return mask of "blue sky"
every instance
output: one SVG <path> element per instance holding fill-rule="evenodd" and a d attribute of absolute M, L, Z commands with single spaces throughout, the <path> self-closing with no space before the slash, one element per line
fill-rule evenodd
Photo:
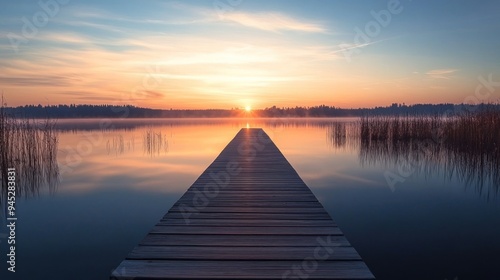
<path fill-rule="evenodd" d="M 392 103 L 459 103 L 472 100 L 480 83 L 478 77 L 500 82 L 500 1 L 494 1 L 323 1 L 262 1 L 240 0 L 178 1 L 112 1 L 42 0 L 45 6 L 36 1 L 20 1 L 2 3 L 0 33 L 0 87 L 10 105 L 71 103 L 112 104 L 129 104 L 159 108 L 226 108 L 250 106 L 257 108 L 272 106 L 309 106 L 323 104 L 345 107 L 383 106 Z M 488 94 L 482 92 L 479 101 L 494 102 L 500 98 L 500 89 L 494 91 L 490 85 Z"/>

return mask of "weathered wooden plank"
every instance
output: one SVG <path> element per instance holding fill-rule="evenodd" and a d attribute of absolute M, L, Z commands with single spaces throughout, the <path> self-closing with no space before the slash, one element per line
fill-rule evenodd
<path fill-rule="evenodd" d="M 325 255 L 323 261 L 330 260 L 351 260 L 361 260 L 359 255 L 353 247 L 346 247 L 332 246 L 320 247 L 319 245 L 315 247 L 288 247 L 284 246 L 280 247 L 229 247 L 213 246 L 209 247 L 183 246 L 137 246 L 127 257 L 127 259 L 144 260 L 231 260 L 235 261 L 240 260 L 266 261 L 281 260 L 303 260 L 306 258 L 315 256 L 315 249 L 318 254 Z"/>
<path fill-rule="evenodd" d="M 282 184 L 277 182 L 260 182 L 255 180 L 247 181 L 232 181 L 227 184 L 220 183 L 220 184 L 216 183 L 212 180 L 208 180 L 203 182 L 195 182 L 195 187 L 205 187 L 208 185 L 212 186 L 217 185 L 220 190 L 228 190 L 233 189 L 242 190 L 246 190 L 250 191 L 255 189 L 262 190 L 276 190 L 280 191 L 287 190 L 293 190 L 300 191 L 298 190 L 306 191 L 305 186 L 301 186 L 290 183 L 286 183 Z"/>
<path fill-rule="evenodd" d="M 302 247 L 321 246 L 322 240 L 329 244 L 334 244 L 340 246 L 350 246 L 350 244 L 343 235 L 336 236 L 320 235 L 208 235 L 186 234 L 182 235 L 156 234 L 148 234 L 140 243 L 140 245 L 153 246 L 177 246 L 181 245 L 200 246 L 232 246 L 236 247 L 247 246 L 274 247 L 289 246 Z"/>
<path fill-rule="evenodd" d="M 284 208 L 290 207 L 291 208 L 321 208 L 322 205 L 318 202 L 302 201 L 244 201 L 219 201 L 215 199 L 208 200 L 208 205 L 215 207 L 231 207 L 235 208 L 244 207 L 264 207 L 269 208 L 273 207 Z M 200 200 L 198 201 L 190 199 L 176 202 L 173 206 L 178 206 L 182 204 L 192 205 L 197 206 L 203 205 L 204 201 Z M 197 204 L 193 203 L 197 201 Z"/>
<path fill-rule="evenodd" d="M 259 185 L 259 184 L 268 186 L 273 187 L 285 186 L 292 187 L 301 188 L 301 186 L 293 186 L 292 184 L 296 183 L 297 178 L 293 177 L 294 178 L 287 178 L 272 176 L 271 175 L 267 178 L 257 175 L 253 177 L 248 177 L 244 179 L 230 179 L 232 180 L 226 184 L 230 183 L 234 185 L 239 184 L 255 185 Z M 200 179 L 196 181 L 196 184 L 203 184 L 214 183 L 214 179 L 208 178 L 203 180 Z M 220 183 L 220 187 L 227 186 L 225 183 Z M 244 176 L 244 174 L 240 174 L 237 176 Z"/>
<path fill-rule="evenodd" d="M 284 226 L 282 227 L 271 226 L 265 227 L 239 226 L 195 226 L 183 225 L 173 226 L 175 225 L 163 226 L 157 225 L 149 232 L 152 234 L 218 234 L 222 235 L 229 234 L 233 235 L 236 234 L 272 235 L 341 235 L 342 233 L 340 229 L 334 226 L 316 227 L 301 226 L 289 227 Z"/>
<path fill-rule="evenodd" d="M 262 195 L 260 196 L 269 195 L 315 195 L 311 191 L 302 189 L 293 190 L 295 189 L 289 189 L 281 188 L 277 190 L 275 189 L 267 189 L 269 188 L 260 189 L 257 187 L 245 187 L 247 188 L 239 187 L 235 187 L 233 188 L 229 188 L 219 189 L 218 195 L 228 195 L 226 196 L 235 195 L 246 195 L 253 196 Z M 194 193 L 196 191 L 204 192 L 203 186 L 198 188 L 190 188 L 190 191 L 187 191 L 186 194 L 190 193 Z"/>
<path fill-rule="evenodd" d="M 249 219 L 272 220 L 281 220 L 279 219 L 288 220 L 331 220 L 331 217 L 326 213 L 307 213 L 303 214 L 283 213 L 219 213 L 201 212 L 196 215 L 191 216 L 191 219 L 236 219 L 240 220 Z M 176 212 L 168 212 L 162 219 L 184 219 L 182 213 Z"/>
<path fill-rule="evenodd" d="M 306 192 L 303 187 L 296 187 L 290 188 L 282 186 L 283 187 L 272 187 L 268 186 L 262 187 L 255 185 L 257 186 L 251 187 L 252 186 L 242 187 L 236 187 L 238 186 L 219 188 L 219 193 L 232 192 L 238 192 L 240 191 L 252 193 L 256 194 L 261 193 L 267 192 L 278 191 L 282 192 L 283 194 L 288 193 L 293 194 L 291 193 L 298 192 Z M 206 184 L 204 184 L 189 190 L 188 192 L 193 192 L 197 191 L 204 192 Z M 306 193 L 311 194 L 311 191 Z"/>
<path fill-rule="evenodd" d="M 209 198 L 210 201 L 219 202 L 241 201 L 252 202 L 257 202 L 261 201 L 270 202 L 311 202 L 318 203 L 317 199 L 308 195 L 298 195 L 292 196 L 288 195 L 278 196 L 274 195 L 264 196 L 260 196 L 262 197 L 249 195 L 248 196 L 242 195 L 237 195 L 223 196 L 219 195 Z M 201 198 L 197 195 L 189 194 L 182 197 L 177 201 L 183 203 L 188 203 Z"/>
<path fill-rule="evenodd" d="M 242 200 L 254 202 L 261 201 L 274 201 L 297 202 L 319 202 L 314 195 L 305 193 L 299 194 L 295 193 L 293 194 L 286 193 L 282 194 L 272 194 L 264 195 L 260 194 L 256 195 L 250 194 L 235 194 L 215 193 L 213 198 L 210 200 L 223 201 L 227 201 Z M 191 200 L 191 201 L 199 196 L 199 193 L 193 193 L 195 192 L 183 195 L 179 200 L 183 202 Z"/>
<path fill-rule="evenodd" d="M 117 269 L 113 271 L 111 279 L 280 279 L 305 279 L 294 273 L 293 268 L 296 267 L 300 269 L 303 265 L 303 261 L 207 261 L 203 260 L 195 261 L 168 260 L 170 261 L 140 260 L 124 260 Z M 326 261 L 322 262 L 317 262 L 314 270 L 312 269 L 308 272 L 300 270 L 309 279 L 334 279 L 338 280 L 345 279 L 374 279 L 370 271 L 364 262 L 360 261 Z"/>
<path fill-rule="evenodd" d="M 274 220 L 252 219 L 245 219 L 241 220 L 235 219 L 194 219 L 189 221 L 189 226 L 250 226 L 254 227 L 285 226 L 289 227 L 298 226 L 309 226 L 307 227 L 316 226 L 322 227 L 329 226 L 337 226 L 332 220 Z M 177 225 L 186 225 L 186 221 L 183 219 L 163 219 L 156 225 L 160 226 Z"/>
<path fill-rule="evenodd" d="M 168 213 L 175 212 L 185 213 L 186 215 L 191 214 L 195 215 L 195 214 L 200 212 L 207 213 L 301 213 L 327 213 L 324 208 L 317 207 L 315 208 L 310 207 L 308 208 L 301 208 L 289 207 L 291 208 L 283 207 L 213 207 L 209 206 L 203 207 L 195 207 L 192 209 L 183 208 L 180 206 L 173 206 Z"/>

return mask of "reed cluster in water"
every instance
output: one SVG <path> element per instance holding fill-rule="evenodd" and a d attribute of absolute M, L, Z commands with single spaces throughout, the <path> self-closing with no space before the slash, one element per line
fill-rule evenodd
<path fill-rule="evenodd" d="M 360 136 L 360 157 L 362 161 L 369 163 L 384 161 L 388 163 L 403 164 L 410 162 L 414 167 L 419 165 L 423 169 L 433 169 L 439 166 L 446 166 L 449 174 L 457 174 L 462 180 L 473 183 L 481 193 L 484 185 L 495 185 L 494 194 L 498 193 L 500 184 L 500 111 L 491 109 L 481 110 L 481 111 L 458 114 L 448 117 L 430 116 L 370 116 L 362 117 L 359 124 Z"/>
<path fill-rule="evenodd" d="M 500 112 L 492 110 L 486 110 L 477 112 L 468 112 L 446 118 L 437 116 L 420 116 L 416 117 L 408 116 L 366 116 L 361 118 L 360 123 L 360 128 L 361 142 L 367 144 L 376 141 L 385 141 L 389 146 L 393 146 L 399 142 L 416 141 L 432 141 L 437 144 L 451 150 L 465 152 L 478 152 L 486 154 L 498 154 L 500 151 L 499 147 L 500 135 Z"/>
<path fill-rule="evenodd" d="M 43 184 L 48 184 L 51 189 L 57 185 L 59 171 L 57 163 L 57 156 L 58 134 L 55 128 L 55 122 L 49 119 L 42 120 L 22 119 L 17 119 L 7 114 L 2 102 L 0 109 L 0 175 L 2 183 L 2 194 L 5 190 L 7 185 L 7 170 L 10 168 L 15 168 L 17 175 L 17 195 L 35 195 Z"/>
<path fill-rule="evenodd" d="M 106 147 L 108 153 L 109 155 L 112 151 L 113 152 L 117 155 L 119 154 L 123 154 L 125 150 L 124 138 L 120 135 L 114 137 L 110 140 L 107 140 Z"/>
<path fill-rule="evenodd" d="M 143 135 L 143 142 L 144 152 L 149 155 L 154 156 L 152 155 L 157 155 L 161 152 L 167 153 L 168 151 L 168 140 L 166 135 L 161 132 L 162 131 L 157 132 L 150 128 L 145 131 Z"/>
<path fill-rule="evenodd" d="M 445 125 L 446 120 L 437 116 L 430 117 L 426 116 L 412 117 L 414 116 L 363 116 L 360 121 L 360 126 L 361 140 L 366 141 L 400 141 L 417 140 L 434 139 L 439 131 Z"/>
<path fill-rule="evenodd" d="M 500 155 L 500 112 L 489 110 L 476 113 L 467 113 L 453 118 L 452 121 L 447 124 L 445 131 L 445 142 L 450 149 L 464 152 L 479 151 L 491 155 Z"/>

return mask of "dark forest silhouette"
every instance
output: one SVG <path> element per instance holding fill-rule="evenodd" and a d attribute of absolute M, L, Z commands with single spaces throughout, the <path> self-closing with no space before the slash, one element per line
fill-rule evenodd
<path fill-rule="evenodd" d="M 486 106 L 500 108 L 499 104 L 494 105 L 488 104 L 473 105 L 460 104 L 456 105 L 452 104 L 427 104 L 405 105 L 393 103 L 391 106 L 383 107 L 348 109 L 324 105 L 308 107 L 278 107 L 274 106 L 263 109 L 257 109 L 250 112 L 238 108 L 232 109 L 203 109 L 195 110 L 173 109 L 168 110 L 144 108 L 128 105 L 124 106 L 102 105 L 54 105 L 50 106 L 34 105 L 30 105 L 5 108 L 10 115 L 17 117 L 40 118 L 156 118 L 214 118 L 237 117 L 354 117 L 368 115 L 440 115 L 473 110 Z"/>

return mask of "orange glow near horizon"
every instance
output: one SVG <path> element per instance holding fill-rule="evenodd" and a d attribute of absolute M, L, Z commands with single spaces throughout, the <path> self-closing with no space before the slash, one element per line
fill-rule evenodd
<path fill-rule="evenodd" d="M 5 77 L 23 77 L 16 80 L 8 80 L 2 89 L 8 106 L 72 104 L 93 104 L 130 105 L 158 109 L 228 109 L 245 105 L 245 111 L 250 101 L 254 108 L 309 106 L 325 105 L 347 108 L 386 106 L 392 103 L 462 103 L 465 97 L 474 93 L 475 85 L 469 82 L 460 82 L 455 76 L 460 74 L 456 69 L 437 70 L 426 73 L 407 73 L 401 77 L 399 73 L 403 71 L 399 66 L 388 66 L 381 72 L 379 66 L 385 62 L 367 57 L 360 61 L 345 62 L 340 54 L 334 55 L 319 47 L 302 49 L 282 46 L 270 39 L 256 39 L 251 45 L 228 41 L 219 42 L 197 37 L 184 37 L 172 43 L 168 38 L 145 38 L 144 40 L 158 40 L 151 50 L 114 52 L 96 48 L 82 49 L 45 49 L 35 60 L 14 60 L 11 67 L 2 68 Z M 164 55 L 172 49 L 183 52 L 179 55 Z M 56 39 L 66 41 L 71 39 L 60 35 Z"/>

